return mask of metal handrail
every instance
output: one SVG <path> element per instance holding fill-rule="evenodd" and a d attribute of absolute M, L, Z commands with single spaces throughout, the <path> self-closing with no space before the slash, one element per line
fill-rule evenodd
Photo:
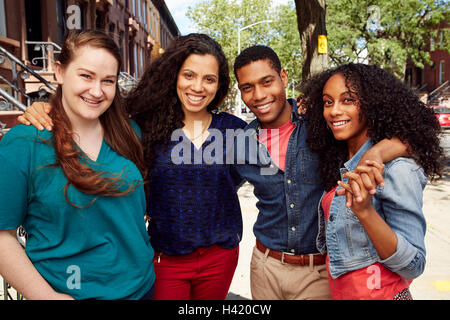
<path fill-rule="evenodd" d="M 138 83 L 138 80 L 129 74 L 125 72 L 121 71 L 120 74 L 120 76 L 127 80 L 132 82 L 136 84 Z"/>
<path fill-rule="evenodd" d="M 25 44 L 30 44 L 45 45 L 49 45 L 53 46 L 59 50 L 60 52 L 62 49 L 59 45 L 55 43 L 50 41 L 46 42 L 40 41 L 25 41 Z"/>
<path fill-rule="evenodd" d="M 31 60 L 32 65 L 37 65 L 37 60 L 42 60 L 43 62 L 43 70 L 41 71 L 47 71 L 47 61 L 49 60 L 49 56 L 47 55 L 47 51 L 51 49 L 52 49 L 54 53 L 60 53 L 62 49 L 59 45 L 53 42 L 33 41 L 25 41 L 25 44 L 30 45 L 35 45 L 34 50 L 37 51 L 42 51 L 42 56 L 40 57 L 36 57 Z M 58 50 L 53 50 L 53 47 L 57 49 Z M 54 59 L 52 59 L 52 62 L 54 62 Z"/>
<path fill-rule="evenodd" d="M 25 249 L 26 245 L 26 238 L 27 236 L 25 231 L 22 226 L 18 226 L 20 227 L 16 230 L 16 237 L 23 249 Z M 12 288 L 3 278 L 3 290 L 4 298 L 3 296 L 4 301 L 9 299 L 14 300 L 9 291 L 10 288 Z M 24 300 L 24 299 L 23 295 L 16 291 L 16 299 L 19 300 Z"/>
<path fill-rule="evenodd" d="M 449 80 L 446 81 L 430 93 L 429 94 L 429 99 L 432 100 L 434 99 L 434 96 L 438 94 L 440 90 L 442 90 L 447 88 L 443 88 L 449 84 Z"/>
<path fill-rule="evenodd" d="M 26 111 L 26 106 L 19 101 L 1 88 L 0 89 L 0 96 L 1 96 L 11 103 L 17 107 L 22 111 Z"/>
<path fill-rule="evenodd" d="M 126 94 L 134 87 L 138 84 L 138 80 L 129 74 L 125 72 L 120 72 L 118 82 L 119 87 L 121 90 L 121 94 Z"/>
<path fill-rule="evenodd" d="M 4 296 L 3 299 L 6 300 L 14 300 L 14 299 L 9 291 L 9 290 L 11 287 L 4 279 L 3 282 L 3 288 L 4 288 L 3 292 Z M 24 300 L 24 298 L 20 293 L 16 291 L 16 300 Z"/>
<path fill-rule="evenodd" d="M 0 137 L 2 137 L 5 133 L 4 128 L 5 130 L 6 124 L 0 121 Z"/>
<path fill-rule="evenodd" d="M 21 61 L 1 46 L 0 47 L 0 53 L 4 55 L 9 59 L 19 65 L 24 69 L 35 77 L 40 81 L 46 85 L 50 90 L 55 91 L 56 89 L 54 86 L 41 76 L 33 70 L 27 66 Z"/>
<path fill-rule="evenodd" d="M 30 105 L 31 97 L 21 88 L 12 83 L 7 79 L 2 76 L 0 76 L 0 80 L 7 84 L 10 87 L 16 92 L 18 92 L 22 94 L 26 99 L 27 97 L 27 104 Z M 0 109 L 1 111 L 1 106 Z"/>

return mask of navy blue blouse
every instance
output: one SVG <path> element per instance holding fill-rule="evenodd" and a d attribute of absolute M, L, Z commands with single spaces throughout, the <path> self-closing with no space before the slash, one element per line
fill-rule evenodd
<path fill-rule="evenodd" d="M 234 150 L 229 144 L 234 141 L 230 135 L 236 130 L 246 126 L 246 122 L 232 115 L 225 113 L 214 114 L 209 129 L 210 134 L 200 149 L 196 149 L 189 139 L 179 130 L 172 135 L 172 140 L 165 149 L 162 145 L 158 149 L 158 154 L 149 176 L 150 191 L 148 204 L 150 217 L 149 232 L 151 244 L 155 250 L 170 255 L 181 255 L 188 254 L 201 247 L 206 247 L 216 244 L 227 249 L 235 248 L 242 237 L 242 217 L 237 192 L 237 187 L 241 182 L 232 165 L 227 162 L 227 150 Z"/>

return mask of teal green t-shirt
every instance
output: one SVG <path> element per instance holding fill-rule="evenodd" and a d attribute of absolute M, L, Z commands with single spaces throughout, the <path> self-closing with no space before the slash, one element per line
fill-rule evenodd
<path fill-rule="evenodd" d="M 56 156 L 51 141 L 53 134 L 47 131 L 41 132 L 32 127 L 17 125 L 8 132 L 0 142 L 0 230 L 10 230 L 22 225 L 28 234 L 26 253 L 38 271 L 57 292 L 66 293 L 77 299 L 141 299 L 151 288 L 155 278 L 152 260 L 154 253 L 149 241 L 144 219 L 146 207 L 144 187 L 142 183 L 130 194 L 120 197 L 98 197 L 92 205 L 83 209 L 79 209 L 69 204 L 65 199 L 64 190 L 67 180 L 60 167 L 48 166 L 55 163 Z M 119 155 L 103 141 L 97 161 L 89 164 L 94 170 L 125 176 L 124 190 L 128 188 L 129 184 L 138 181 L 142 182 L 142 177 L 137 167 L 129 160 Z M 70 185 L 67 196 L 71 202 L 79 206 L 86 206 L 95 196 L 81 193 Z"/>

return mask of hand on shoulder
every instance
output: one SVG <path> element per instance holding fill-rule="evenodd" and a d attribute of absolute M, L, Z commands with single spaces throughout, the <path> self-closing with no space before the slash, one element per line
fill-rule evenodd
<path fill-rule="evenodd" d="M 43 102 L 35 102 L 30 106 L 28 107 L 23 115 L 19 116 L 17 120 L 21 123 L 28 126 L 32 125 L 41 131 L 45 128 L 49 131 L 51 131 L 53 126 L 52 118 L 48 117 L 52 107 L 49 103 Z"/>

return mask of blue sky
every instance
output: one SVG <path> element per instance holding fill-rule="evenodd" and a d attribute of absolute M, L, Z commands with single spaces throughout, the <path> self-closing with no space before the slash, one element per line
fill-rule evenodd
<path fill-rule="evenodd" d="M 189 6 L 192 6 L 201 0 L 166 0 L 165 2 L 175 21 L 179 29 L 182 34 L 187 34 L 195 31 L 192 26 L 190 21 L 185 15 Z"/>
<path fill-rule="evenodd" d="M 185 15 L 189 6 L 193 6 L 202 0 L 166 0 L 165 2 L 173 17 L 180 31 L 183 35 L 196 31 L 190 21 Z M 273 0 L 274 5 L 279 3 L 283 4 L 295 1 L 293 0 Z"/>

